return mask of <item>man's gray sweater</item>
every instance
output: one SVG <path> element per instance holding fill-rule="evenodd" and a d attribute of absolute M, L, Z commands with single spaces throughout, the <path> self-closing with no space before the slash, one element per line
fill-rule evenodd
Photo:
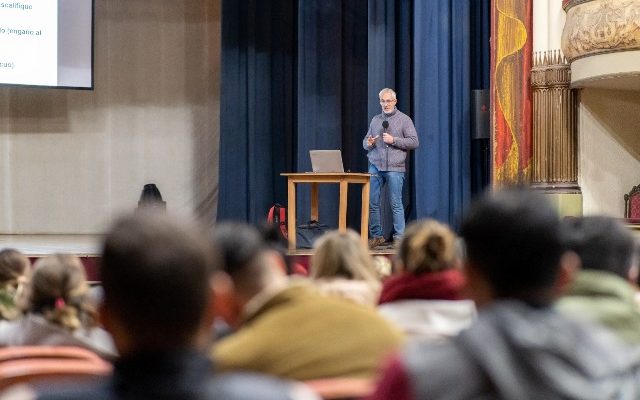
<path fill-rule="evenodd" d="M 363 140 L 363 148 L 368 151 L 368 160 L 372 164 L 380 171 L 384 171 L 405 172 L 405 162 L 407 151 L 417 148 L 419 144 L 416 130 L 412 121 L 407 115 L 394 108 L 393 112 L 388 114 L 382 113 L 373 117 L 368 131 Z M 386 120 L 389 124 L 386 132 L 393 136 L 394 140 L 393 144 L 385 144 L 382 137 L 384 132 L 383 123 Z M 367 138 L 378 136 L 373 146 L 368 146 Z"/>

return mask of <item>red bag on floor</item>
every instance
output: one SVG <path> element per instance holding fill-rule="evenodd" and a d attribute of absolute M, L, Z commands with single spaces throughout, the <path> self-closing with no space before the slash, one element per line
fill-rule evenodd
<path fill-rule="evenodd" d="M 287 213 L 286 208 L 277 203 L 269 209 L 267 220 L 268 223 L 271 223 L 279 226 L 279 230 L 284 238 L 286 239 L 288 238 L 287 223 Z"/>

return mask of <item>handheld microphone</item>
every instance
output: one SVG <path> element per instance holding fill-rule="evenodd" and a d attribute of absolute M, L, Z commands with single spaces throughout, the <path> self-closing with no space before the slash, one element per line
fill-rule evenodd
<path fill-rule="evenodd" d="M 384 133 L 388 133 L 387 131 L 389 126 L 389 122 L 386 120 L 385 119 L 382 123 L 383 130 Z M 388 147 L 388 146 L 385 142 L 385 146 Z M 384 144 L 384 141 L 383 142 Z"/>

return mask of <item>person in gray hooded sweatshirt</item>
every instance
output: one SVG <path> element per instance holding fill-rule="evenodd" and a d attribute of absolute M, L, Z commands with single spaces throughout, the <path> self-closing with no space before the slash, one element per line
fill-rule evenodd
<path fill-rule="evenodd" d="M 391 359 L 371 399 L 407 400 L 412 399 L 542 399 L 546 400 L 561 399 L 591 400 L 640 398 L 640 354 L 637 348 L 626 347 L 607 331 L 594 325 L 572 320 L 555 311 L 553 304 L 562 263 L 577 262 L 577 255 L 566 251 L 557 214 L 542 195 L 536 195 L 521 189 L 511 189 L 486 194 L 472 205 L 462 224 L 461 235 L 466 244 L 467 258 L 465 265 L 468 291 L 479 307 L 478 321 L 447 343 L 412 343 L 399 355 Z"/>

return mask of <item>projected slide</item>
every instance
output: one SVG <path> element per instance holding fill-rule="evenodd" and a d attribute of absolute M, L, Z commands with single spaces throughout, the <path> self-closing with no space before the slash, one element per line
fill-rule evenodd
<path fill-rule="evenodd" d="M 0 0 L 0 85 L 21 85 L 78 89 L 93 89 L 93 12 L 94 0 Z"/>
<path fill-rule="evenodd" d="M 20 1 L 0 0 L 0 82 L 10 84 L 53 86 L 58 86 L 58 0 L 24 0 Z"/>

